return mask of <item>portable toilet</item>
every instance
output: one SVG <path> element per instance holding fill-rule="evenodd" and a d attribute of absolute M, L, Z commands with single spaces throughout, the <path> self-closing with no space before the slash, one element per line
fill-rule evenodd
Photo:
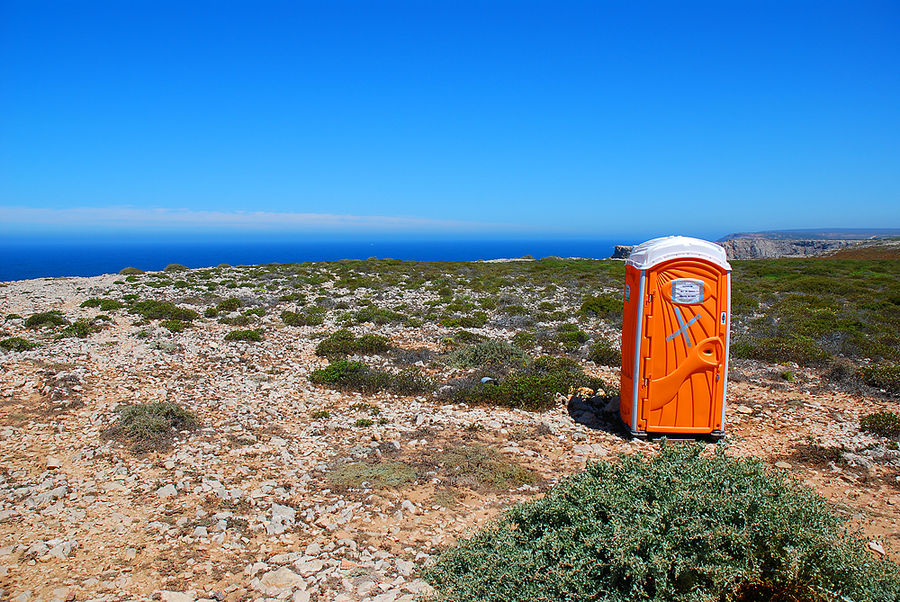
<path fill-rule="evenodd" d="M 699 239 L 680 236 L 669 236 L 648 241 L 635 247 L 626 262 L 622 335 L 622 352 L 620 414 L 634 436 L 645 436 L 649 433 L 660 433 L 723 436 L 729 347 L 731 267 L 721 246 Z"/>

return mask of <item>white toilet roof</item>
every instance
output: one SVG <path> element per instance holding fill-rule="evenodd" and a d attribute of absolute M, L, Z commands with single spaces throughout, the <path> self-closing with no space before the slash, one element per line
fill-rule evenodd
<path fill-rule="evenodd" d="M 667 236 L 646 241 L 633 249 L 626 263 L 638 269 L 648 269 L 662 262 L 677 258 L 695 257 L 707 260 L 720 266 L 726 270 L 731 270 L 724 248 L 717 244 L 700 239 L 682 236 Z"/>

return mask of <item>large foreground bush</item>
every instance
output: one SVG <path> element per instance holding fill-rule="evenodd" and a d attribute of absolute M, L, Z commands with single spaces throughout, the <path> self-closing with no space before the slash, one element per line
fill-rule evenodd
<path fill-rule="evenodd" d="M 900 593 L 897 565 L 871 557 L 860 540 L 819 496 L 755 460 L 733 460 L 720 452 L 703 457 L 701 446 L 665 446 L 653 459 L 634 454 L 622 459 L 620 464 L 604 462 L 589 465 L 584 472 L 563 480 L 542 499 L 514 506 L 496 523 L 444 553 L 426 570 L 425 577 L 436 589 L 436 601 L 629 601 L 633 600 L 680 601 L 774 600 L 805 602 L 832 600 L 897 600 Z"/>

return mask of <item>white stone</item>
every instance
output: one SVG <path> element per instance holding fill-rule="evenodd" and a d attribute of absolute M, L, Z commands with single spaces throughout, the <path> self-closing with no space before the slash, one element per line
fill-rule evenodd
<path fill-rule="evenodd" d="M 263 574 L 256 587 L 261 593 L 276 596 L 285 591 L 296 589 L 306 589 L 306 583 L 303 577 L 285 567 Z"/>
<path fill-rule="evenodd" d="M 868 548 L 876 553 L 880 556 L 884 556 L 886 552 L 883 547 L 878 541 L 873 540 L 868 543 Z"/>
<path fill-rule="evenodd" d="M 400 574 L 404 576 L 409 576 L 414 568 L 414 563 L 410 561 L 403 560 L 398 558 L 396 561 L 396 566 Z"/>
<path fill-rule="evenodd" d="M 159 592 L 162 602 L 194 602 L 194 596 L 181 592 L 164 590 L 164 591 Z"/>
<path fill-rule="evenodd" d="M 177 489 L 172 484 L 168 484 L 159 488 L 156 493 L 159 497 L 165 499 L 177 495 Z"/>

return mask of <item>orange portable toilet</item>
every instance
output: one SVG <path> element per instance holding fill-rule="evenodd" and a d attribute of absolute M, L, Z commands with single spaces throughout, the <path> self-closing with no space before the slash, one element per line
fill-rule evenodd
<path fill-rule="evenodd" d="M 670 236 L 651 240 L 635 247 L 626 263 L 623 318 L 620 415 L 635 437 L 656 433 L 723 436 L 724 419 L 729 347 L 731 267 L 721 246 L 700 239 L 678 236 Z"/>

